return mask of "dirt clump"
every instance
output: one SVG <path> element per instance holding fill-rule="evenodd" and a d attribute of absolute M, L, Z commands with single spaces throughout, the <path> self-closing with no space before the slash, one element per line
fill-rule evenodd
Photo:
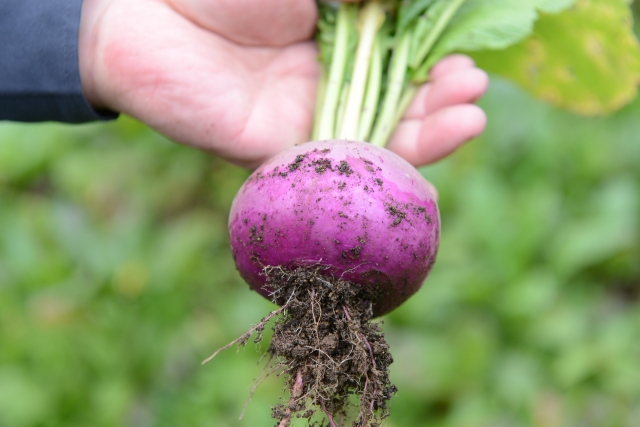
<path fill-rule="evenodd" d="M 216 352 L 209 360 L 219 352 L 235 344 L 245 345 L 253 332 L 258 335 L 253 342 L 259 342 L 268 321 L 275 317 L 274 331 L 268 351 L 269 361 L 265 371 L 286 373 L 289 396 L 288 402 L 275 405 L 271 411 L 277 427 L 288 427 L 293 418 L 306 418 L 310 426 L 327 426 L 334 427 L 350 425 L 354 427 L 378 427 L 389 414 L 388 402 L 398 389 L 389 380 L 389 366 L 393 360 L 380 325 L 370 321 L 373 315 L 373 303 L 378 296 L 369 289 L 327 275 L 325 267 L 317 266 L 290 270 L 280 267 L 265 267 L 264 272 L 273 301 L 281 306 L 242 336 Z"/>

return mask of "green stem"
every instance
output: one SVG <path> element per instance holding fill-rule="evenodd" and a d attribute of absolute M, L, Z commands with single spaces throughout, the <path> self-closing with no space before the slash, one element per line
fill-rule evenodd
<path fill-rule="evenodd" d="M 349 20 L 350 8 L 355 6 L 342 3 L 339 8 L 336 26 L 336 36 L 333 55 L 327 85 L 326 93 L 320 116 L 320 121 L 318 126 L 317 139 L 330 139 L 334 138 L 336 114 L 343 84 L 344 76 L 346 68 L 349 39 Z"/>
<path fill-rule="evenodd" d="M 350 82 L 346 81 L 343 83 L 343 87 L 341 91 L 341 95 L 339 101 L 336 111 L 337 111 L 337 118 L 336 129 L 342 128 L 346 110 L 347 102 L 347 97 L 350 87 Z M 331 139 L 337 138 L 336 133 L 332 133 Z"/>
<path fill-rule="evenodd" d="M 392 130 L 396 128 L 415 97 L 421 86 L 410 83 L 404 89 L 401 96 L 393 123 L 392 124 Z"/>
<path fill-rule="evenodd" d="M 328 25 L 333 26 L 322 40 L 329 40 L 334 37 L 333 44 L 323 48 L 334 49 L 331 58 L 322 58 L 325 63 L 318 93 L 318 106 L 314 124 L 313 139 L 329 139 L 333 138 L 367 140 L 378 146 L 384 147 L 419 89 L 418 84 L 426 81 L 431 66 L 439 59 L 438 52 L 434 51 L 447 27 L 466 0 L 445 0 L 421 3 L 423 9 L 411 12 L 416 15 L 398 29 L 398 22 L 392 23 L 381 32 L 386 15 L 387 0 L 366 0 L 359 5 L 342 3 L 334 16 L 335 9 L 330 11 Z M 391 40 L 394 45 L 393 52 L 387 60 L 387 45 Z M 396 0 L 398 7 L 413 7 L 403 0 Z M 395 32 L 394 41 L 389 39 Z"/>
<path fill-rule="evenodd" d="M 378 36 L 374 45 L 371 67 L 369 73 L 366 92 L 358 134 L 358 140 L 363 141 L 368 141 L 371 133 L 379 101 L 382 82 L 383 70 L 383 58 L 382 47 Z"/>
<path fill-rule="evenodd" d="M 338 137 L 342 139 L 352 140 L 357 138 L 359 128 L 363 102 L 367 85 L 367 78 L 371 66 L 371 62 L 376 34 L 381 25 L 384 20 L 384 11 L 380 3 L 376 0 L 372 0 L 363 7 L 361 12 L 359 26 L 360 26 L 359 41 L 356 55 L 346 107 Z"/>
<path fill-rule="evenodd" d="M 392 56 L 387 86 L 387 92 L 382 107 L 381 113 L 376 123 L 370 142 L 374 145 L 384 147 L 393 130 L 393 122 L 394 124 L 399 99 L 404 86 L 407 70 L 409 49 L 411 44 L 411 30 L 406 30 L 402 36 Z"/>
<path fill-rule="evenodd" d="M 319 131 L 322 113 L 322 108 L 324 104 L 326 97 L 326 93 L 328 85 L 328 74 L 324 66 L 321 68 L 321 72 L 318 87 L 316 98 L 314 121 L 311 141 L 319 140 Z"/>
<path fill-rule="evenodd" d="M 438 18 L 434 26 L 421 46 L 412 64 L 413 69 L 418 69 L 415 75 L 416 75 L 418 79 L 425 78 L 430 68 L 429 63 L 425 61 L 438 39 L 442 34 L 453 17 L 466 0 L 452 0 L 442 14 Z"/>

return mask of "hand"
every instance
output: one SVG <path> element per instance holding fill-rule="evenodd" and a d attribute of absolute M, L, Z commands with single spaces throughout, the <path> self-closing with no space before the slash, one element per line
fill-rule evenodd
<path fill-rule="evenodd" d="M 211 152 L 239 165 L 251 168 L 287 147 L 307 141 L 311 130 L 319 66 L 316 59 L 317 51 L 312 40 L 317 14 L 314 0 L 146 0 L 84 0 L 80 29 L 80 70 L 84 92 L 93 106 L 123 112 L 144 122 L 175 141 Z M 466 56 L 455 55 L 440 62 L 432 71 L 432 82 L 422 88 L 387 147 L 417 166 L 437 161 L 484 130 L 486 119 L 481 109 L 470 104 L 482 96 L 488 85 L 487 75 Z"/>

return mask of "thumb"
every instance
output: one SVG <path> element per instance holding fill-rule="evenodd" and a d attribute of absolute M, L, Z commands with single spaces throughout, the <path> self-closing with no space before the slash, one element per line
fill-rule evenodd
<path fill-rule="evenodd" d="M 313 35 L 317 17 L 317 9 L 314 0 L 212 0 L 165 0 L 178 12 L 201 27 L 218 34 L 234 42 L 245 45 L 262 46 L 282 46 L 308 39 Z"/>

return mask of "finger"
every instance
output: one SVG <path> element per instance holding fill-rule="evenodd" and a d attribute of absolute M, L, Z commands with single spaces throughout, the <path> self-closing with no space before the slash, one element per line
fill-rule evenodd
<path fill-rule="evenodd" d="M 480 135 L 486 126 L 486 116 L 482 109 L 474 105 L 466 104 L 444 108 L 423 119 L 405 120 L 399 124 L 387 147 L 401 156 L 415 166 L 421 166 L 432 163 L 450 154 L 466 142 Z"/>
<path fill-rule="evenodd" d="M 431 70 L 429 75 L 431 79 L 437 79 L 449 73 L 463 69 L 475 67 L 475 62 L 469 56 L 461 54 L 454 54 L 446 57 L 439 61 Z"/>
<path fill-rule="evenodd" d="M 472 103 L 476 101 L 483 96 L 487 89 L 489 84 L 489 79 L 487 73 L 477 68 L 465 68 L 456 70 L 442 76 L 432 82 L 422 87 L 419 91 L 404 117 L 408 119 L 419 119 L 438 110 L 449 106 L 461 104 Z"/>
<path fill-rule="evenodd" d="M 239 44 L 255 46 L 283 46 L 311 38 L 315 29 L 317 17 L 317 9 L 314 0 L 215 0 L 165 0 L 176 10 L 190 20 L 200 26 Z"/>

